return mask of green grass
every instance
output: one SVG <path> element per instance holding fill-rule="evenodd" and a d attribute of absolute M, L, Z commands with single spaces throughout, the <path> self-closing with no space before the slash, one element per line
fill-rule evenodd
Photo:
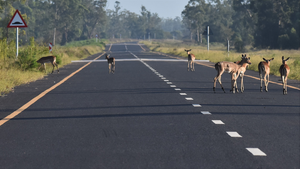
<path fill-rule="evenodd" d="M 204 45 L 194 45 L 191 43 L 187 43 L 180 41 L 166 40 L 168 41 L 141 41 L 141 43 L 144 43 L 150 50 L 169 54 L 176 55 L 184 57 L 187 57 L 187 53 L 183 49 L 192 49 L 191 53 L 193 53 L 196 57 L 196 59 L 206 60 L 210 60 L 212 62 L 216 63 L 222 61 L 231 61 L 233 62 L 241 60 L 242 53 L 238 53 L 231 50 L 228 54 L 226 47 L 222 44 L 214 44 L 210 45 L 210 51 L 207 51 L 207 47 Z M 300 80 L 300 50 L 260 50 L 256 51 L 252 50 L 252 52 L 248 46 L 248 52 L 246 52 L 247 56 L 250 57 L 251 64 L 248 69 L 258 71 L 258 66 L 259 62 L 263 61 L 263 58 L 269 59 L 274 58 L 270 65 L 270 73 L 280 77 L 279 68 L 282 62 L 281 59 L 282 56 L 285 56 L 285 58 L 290 57 L 287 63 L 290 67 L 291 71 L 288 78 L 291 79 Z"/>
<path fill-rule="evenodd" d="M 34 44 L 20 48 L 19 57 L 16 61 L 15 56 L 15 47 L 13 43 L 6 44 L 6 43 L 3 39 L 0 43 L 0 97 L 12 91 L 15 86 L 17 86 L 41 79 L 45 76 L 44 70 L 37 70 L 40 65 L 34 63 L 33 65 L 29 65 L 24 62 L 20 63 L 21 55 L 24 55 L 25 58 L 29 58 L 31 60 L 37 60 L 42 57 L 52 55 L 57 56 L 57 62 L 59 62 L 59 67 L 69 64 L 73 60 L 77 60 L 85 58 L 93 54 L 99 53 L 103 51 L 105 47 L 105 43 L 103 41 L 101 42 L 95 43 L 91 41 L 77 42 L 72 43 L 65 46 L 57 46 L 59 45 L 53 47 L 53 53 L 50 54 L 47 46 L 42 46 Z M 52 65 L 49 63 L 47 63 L 47 73 L 51 73 L 52 69 Z"/>

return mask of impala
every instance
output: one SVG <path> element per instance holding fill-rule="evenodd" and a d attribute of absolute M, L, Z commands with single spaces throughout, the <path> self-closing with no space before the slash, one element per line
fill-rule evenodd
<path fill-rule="evenodd" d="M 289 66 L 286 63 L 287 60 L 289 60 L 289 57 L 286 59 L 285 60 L 283 55 L 282 57 L 282 65 L 280 67 L 279 71 L 281 75 L 281 79 L 283 86 L 283 93 L 284 95 L 287 94 L 287 80 L 290 70 Z"/>
<path fill-rule="evenodd" d="M 265 87 L 265 91 L 268 92 L 269 77 L 270 69 L 270 63 L 273 59 L 274 61 L 274 58 L 268 60 L 264 58 L 262 59 L 265 61 L 260 62 L 258 66 L 259 74 L 261 83 L 260 88 L 261 92 L 263 91 L 262 86 L 262 81 L 264 80 Z M 264 74 L 264 79 L 262 78 L 263 76 Z"/>
<path fill-rule="evenodd" d="M 191 49 L 189 50 L 184 50 L 187 52 L 188 56 L 188 72 L 190 68 L 191 71 L 195 71 L 194 64 L 195 59 L 195 55 L 190 53 Z"/>
<path fill-rule="evenodd" d="M 240 89 L 243 94 L 244 88 L 243 78 L 247 68 L 249 65 L 248 63 L 244 63 L 240 68 L 240 72 L 241 84 L 241 88 Z M 235 86 L 238 93 L 238 91 L 237 83 L 236 81 L 236 86 Z M 238 62 L 235 63 L 238 64 L 242 61 L 238 61 Z M 246 57 L 246 55 L 242 56 L 245 57 Z"/>
<path fill-rule="evenodd" d="M 109 74 L 110 73 L 112 72 L 114 75 L 115 69 L 115 58 L 113 57 L 108 57 L 111 55 L 106 54 L 106 58 L 108 62 L 109 68 L 108 66 L 109 70 Z"/>
<path fill-rule="evenodd" d="M 46 67 L 45 63 L 51 63 L 53 67 L 52 74 L 54 71 L 55 65 L 57 68 L 59 74 L 59 69 L 57 64 L 56 61 L 56 57 L 54 56 L 45 56 L 47 57 L 43 57 L 38 60 L 37 63 L 40 63 L 41 65 L 38 69 L 38 70 L 42 67 L 44 67 L 45 71 L 46 74 Z"/>
<path fill-rule="evenodd" d="M 222 85 L 221 78 L 222 75 L 225 71 L 231 74 L 231 90 L 234 94 L 235 93 L 236 81 L 237 77 L 240 75 L 241 69 L 240 69 L 244 63 L 251 64 L 250 59 L 250 57 L 246 57 L 246 55 L 242 55 L 242 60 L 237 64 L 232 62 L 222 61 L 224 62 L 219 62 L 215 64 L 215 69 L 216 69 L 218 73 L 216 77 L 214 78 L 214 82 L 213 91 L 215 92 L 216 83 L 217 79 L 221 87 L 225 94 L 225 91 Z"/>

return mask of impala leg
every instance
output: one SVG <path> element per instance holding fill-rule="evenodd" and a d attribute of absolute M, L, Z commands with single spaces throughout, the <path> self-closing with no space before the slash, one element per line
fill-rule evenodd
<path fill-rule="evenodd" d="M 236 75 L 235 84 L 235 89 L 238 94 L 239 92 L 237 82 L 238 75 L 237 77 Z"/>
<path fill-rule="evenodd" d="M 243 94 L 244 89 L 243 76 L 242 74 L 241 76 L 241 91 Z"/>
<path fill-rule="evenodd" d="M 265 74 L 264 77 L 265 91 L 268 92 L 267 87 L 267 74 Z"/>
<path fill-rule="evenodd" d="M 43 65 L 45 72 L 46 73 L 47 73 L 46 70 L 46 65 L 44 63 Z"/>
<path fill-rule="evenodd" d="M 235 81 L 236 77 L 236 73 L 234 73 L 232 74 L 231 85 L 231 90 L 234 94 L 235 93 L 236 79 Z"/>
<path fill-rule="evenodd" d="M 59 72 L 58 64 L 56 63 L 54 63 L 57 68 L 58 74 Z"/>
<path fill-rule="evenodd" d="M 187 70 L 189 71 L 189 62 L 188 60 Z"/>
<path fill-rule="evenodd" d="M 263 77 L 262 79 L 262 74 L 260 74 L 260 79 L 261 83 L 260 88 L 261 93 L 263 91 L 262 87 Z"/>
<path fill-rule="evenodd" d="M 51 74 L 53 74 L 55 66 L 54 63 L 52 63 L 53 69 Z"/>
<path fill-rule="evenodd" d="M 109 70 L 109 73 L 111 73 L 111 66 L 110 62 L 108 66 Z"/>
<path fill-rule="evenodd" d="M 42 66 L 43 68 L 43 64 L 40 64 L 42 65 L 38 68 L 38 72 Z"/>
<path fill-rule="evenodd" d="M 214 79 L 213 90 L 215 94 L 215 90 L 217 78 L 216 76 Z"/>
<path fill-rule="evenodd" d="M 191 67 L 193 67 L 193 71 L 195 71 L 194 62 L 192 62 L 193 66 Z"/>
<path fill-rule="evenodd" d="M 215 94 L 216 82 L 218 81 L 221 87 L 225 94 L 225 91 L 222 85 L 221 78 L 222 73 L 219 73 L 214 79 L 214 83 L 213 90 Z"/>
<path fill-rule="evenodd" d="M 114 75 L 115 69 L 115 64 L 112 64 L 112 72 Z"/>
<path fill-rule="evenodd" d="M 285 77 L 285 93 L 283 94 L 287 94 L 287 77 Z"/>
<path fill-rule="evenodd" d="M 269 80 L 269 75 L 268 73 L 266 80 L 266 90 L 265 88 L 266 92 L 268 92 L 268 88 Z"/>
<path fill-rule="evenodd" d="M 224 93 L 225 93 L 225 91 L 222 85 L 221 79 L 221 75 L 218 79 L 218 81 Z"/>

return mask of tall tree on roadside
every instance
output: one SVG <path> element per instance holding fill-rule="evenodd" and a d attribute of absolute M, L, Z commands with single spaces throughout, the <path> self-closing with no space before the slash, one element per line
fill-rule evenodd
<path fill-rule="evenodd" d="M 182 15 L 186 24 L 189 28 L 191 31 L 191 35 L 193 31 L 194 32 L 196 33 L 197 39 L 198 42 L 202 43 L 202 36 L 201 32 L 204 31 L 205 27 L 205 24 L 208 20 L 209 19 L 207 14 L 209 13 L 210 7 L 209 9 L 210 4 L 207 4 L 205 0 L 190 0 L 183 11 L 182 10 Z"/>

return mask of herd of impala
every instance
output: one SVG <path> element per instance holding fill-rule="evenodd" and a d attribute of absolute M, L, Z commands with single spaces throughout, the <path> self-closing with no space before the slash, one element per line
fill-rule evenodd
<path fill-rule="evenodd" d="M 215 92 L 216 82 L 218 81 L 222 89 L 225 93 L 221 80 L 221 77 L 224 72 L 227 72 L 231 74 L 231 92 L 235 93 L 235 91 L 239 92 L 237 87 L 237 83 L 236 81 L 239 76 L 241 77 L 241 92 L 245 91 L 244 90 L 243 77 L 246 70 L 247 66 L 251 64 L 250 57 L 242 54 L 241 61 L 233 62 L 223 61 L 215 64 L 215 68 L 217 71 L 217 75 L 214 79 L 213 91 Z M 260 62 L 258 66 L 259 74 L 261 82 L 260 90 L 263 91 L 262 86 L 264 80 L 265 91 L 268 92 L 269 77 L 270 71 L 270 63 L 274 58 L 268 60 L 263 58 L 264 61 Z M 290 70 L 289 66 L 286 63 L 289 58 L 285 59 L 282 55 L 282 64 L 279 69 L 283 86 L 283 94 L 287 94 L 287 78 L 289 74 Z M 46 73 L 45 63 L 51 63 L 53 67 L 52 74 L 56 65 L 59 74 L 58 65 L 57 65 L 55 56 L 48 56 L 40 58 L 37 62 L 41 64 L 38 70 L 42 67 L 44 67 Z M 188 55 L 188 70 L 195 71 L 194 65 L 195 59 L 195 54 L 190 53 L 191 49 L 185 50 Z M 114 73 L 115 69 L 115 58 L 110 57 L 106 53 L 106 58 L 108 63 L 109 69 L 109 73 Z"/>
<path fill-rule="evenodd" d="M 245 56 L 247 55 L 242 55 L 241 61 L 233 62 L 224 61 L 216 63 L 215 66 L 216 71 L 217 69 L 217 75 L 214 79 L 213 91 L 215 92 L 216 84 L 217 80 L 218 81 L 221 87 L 225 94 L 225 91 L 221 81 L 221 77 L 224 72 L 227 72 L 231 74 L 231 92 L 235 93 L 235 91 L 239 92 L 237 87 L 237 83 L 236 81 L 239 76 L 241 77 L 241 92 L 245 91 L 244 90 L 243 78 L 244 74 L 246 71 L 247 66 L 251 64 L 250 59 L 250 57 Z M 260 90 L 263 91 L 262 86 L 263 80 L 265 87 L 265 91 L 268 92 L 269 77 L 270 71 L 270 62 L 275 59 L 273 58 L 268 60 L 264 58 L 262 59 L 265 61 L 260 62 L 258 65 L 259 74 L 261 83 Z M 284 56 L 282 56 L 282 64 L 279 69 L 281 79 L 283 86 L 283 94 L 287 94 L 287 80 L 290 70 L 289 66 L 286 63 L 289 58 L 285 59 L 284 60 Z M 188 56 L 188 70 L 190 69 L 193 71 L 195 71 L 194 67 L 195 55 L 190 53 L 191 49 L 187 50 L 184 50 L 187 52 Z"/>

